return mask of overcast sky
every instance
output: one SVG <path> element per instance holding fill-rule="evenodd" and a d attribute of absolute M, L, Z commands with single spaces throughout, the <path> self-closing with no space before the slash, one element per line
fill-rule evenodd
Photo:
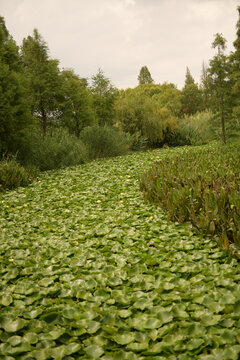
<path fill-rule="evenodd" d="M 0 0 L 0 15 L 5 18 L 7 28 L 19 46 L 23 38 L 33 33 L 33 29 L 37 28 L 49 47 L 51 57 L 60 60 L 61 68 L 73 68 L 78 75 L 89 78 L 101 68 L 114 85 L 119 88 L 135 87 L 138 83 L 137 78 L 141 67 L 146 65 L 150 71 L 155 83 L 172 82 L 180 89 L 184 84 L 187 65 L 196 81 L 198 81 L 201 73 L 202 61 L 207 62 L 214 54 L 211 45 L 215 33 L 222 33 L 227 40 L 228 52 L 233 49 L 232 44 L 236 36 L 236 25 L 238 18 L 237 8 L 240 4 L 240 0 Z"/>

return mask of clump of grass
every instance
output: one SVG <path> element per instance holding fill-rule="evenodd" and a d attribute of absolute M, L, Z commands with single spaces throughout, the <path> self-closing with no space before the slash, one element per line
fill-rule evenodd
<path fill-rule="evenodd" d="M 207 144 L 215 139 L 220 137 L 217 131 L 218 129 L 217 125 L 213 126 L 214 120 L 214 115 L 211 111 L 208 110 L 200 112 L 190 116 L 186 116 L 177 120 L 177 129 L 172 133 L 170 137 L 167 141 L 170 145 L 176 146 L 189 145 L 198 145 Z"/>
<path fill-rule="evenodd" d="M 35 129 L 25 137 L 25 146 L 22 150 L 21 157 L 23 163 L 32 166 L 34 166 L 43 171 L 78 165 L 83 163 L 88 160 L 86 148 L 82 141 L 73 135 L 69 134 L 68 130 L 61 128 L 54 129 L 51 129 L 43 136 L 41 129 Z"/>
<path fill-rule="evenodd" d="M 84 128 L 81 134 L 81 139 L 85 145 L 87 149 L 89 158 L 92 160 L 93 159 L 108 157 L 112 157 L 126 154 L 129 152 L 132 141 L 126 134 L 112 127 L 106 125 L 104 126 L 95 125 Z"/>
<path fill-rule="evenodd" d="M 0 163 L 0 191 L 2 192 L 7 190 L 11 190 L 20 186 L 26 186 L 30 184 L 34 179 L 36 175 L 36 171 L 34 170 L 26 169 L 17 163 L 16 158 L 13 156 L 9 156 L 4 158 L 3 159 Z"/>
<path fill-rule="evenodd" d="M 204 234 L 214 236 L 225 250 L 228 250 L 230 246 L 240 247 L 240 143 L 222 148 L 216 145 L 187 149 L 185 148 L 176 154 L 168 155 L 170 156 L 158 162 L 148 171 L 141 177 L 140 187 L 143 192 L 144 198 L 158 204 L 167 211 L 169 218 L 174 221 L 183 222 L 191 222 L 196 230 Z"/>

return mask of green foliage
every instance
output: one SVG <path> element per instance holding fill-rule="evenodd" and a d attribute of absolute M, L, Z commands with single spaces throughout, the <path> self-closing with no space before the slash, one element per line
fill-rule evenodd
<path fill-rule="evenodd" d="M 83 359 L 122 360 L 170 360 L 239 359 L 239 317 L 240 313 L 239 290 L 239 263 L 234 259 L 229 259 L 211 238 L 207 239 L 194 236 L 190 225 L 168 222 L 162 210 L 150 203 L 144 203 L 139 192 L 139 175 L 155 161 L 167 159 L 172 154 L 181 154 L 182 149 L 169 149 L 144 152 L 91 162 L 80 166 L 42 173 L 35 185 L 0 195 L 0 289 L 0 360 L 48 360 L 52 359 L 71 360 Z"/>
<path fill-rule="evenodd" d="M 150 84 L 154 82 L 151 76 L 151 74 L 147 67 L 148 66 L 143 66 L 142 68 L 141 66 L 140 72 L 138 76 L 138 79 L 139 85 L 146 84 Z"/>
<path fill-rule="evenodd" d="M 25 82 L 21 72 L 20 59 L 18 52 L 18 48 L 12 38 L 9 34 L 2 17 L 0 17 L 0 155 L 6 152 L 11 152 L 15 153 L 21 144 L 21 138 L 24 131 L 31 121 L 29 105 L 26 100 Z"/>
<path fill-rule="evenodd" d="M 231 93 L 230 68 L 229 62 L 227 57 L 224 53 L 226 46 L 226 41 L 221 34 L 216 34 L 212 46 L 213 48 L 217 48 L 217 53 L 210 62 L 210 65 L 208 71 L 211 80 L 210 83 L 213 101 L 212 102 L 212 110 L 219 116 L 221 126 L 222 142 L 224 145 L 226 142 L 226 120 L 229 120 L 231 112 Z"/>
<path fill-rule="evenodd" d="M 82 132 L 80 137 L 87 149 L 89 158 L 92 159 L 122 155 L 126 154 L 129 150 L 132 142 L 130 138 L 124 133 L 112 127 L 106 125 L 104 126 L 95 125 L 90 127 L 86 127 Z"/>
<path fill-rule="evenodd" d="M 182 99 L 181 97 L 182 105 L 182 109 L 183 113 L 188 115 L 192 115 L 201 110 L 203 103 L 202 94 L 200 90 L 199 89 L 197 84 L 193 83 L 194 84 L 189 84 L 184 86 L 182 90 Z"/>
<path fill-rule="evenodd" d="M 26 169 L 20 165 L 17 162 L 15 157 L 11 156 L 8 156 L 3 158 L 0 162 L 0 191 L 11 190 L 16 188 L 20 186 L 26 186 L 30 184 L 34 179 L 36 175 L 36 171 L 30 170 L 31 169 Z"/>
<path fill-rule="evenodd" d="M 137 131 L 132 134 L 128 133 L 129 139 L 130 147 L 132 151 L 142 151 L 146 149 L 147 145 L 147 138 L 143 137 L 139 131 Z"/>
<path fill-rule="evenodd" d="M 25 146 L 22 147 L 20 155 L 23 162 L 27 164 L 33 165 L 43 171 L 69 166 L 76 165 L 83 163 L 88 160 L 86 149 L 81 140 L 77 139 L 74 135 L 70 135 L 66 129 L 61 128 L 48 130 L 44 137 L 39 129 L 33 130 L 25 137 Z"/>
<path fill-rule="evenodd" d="M 81 79 L 71 70 L 64 70 L 61 72 L 62 86 L 62 95 L 63 95 L 61 103 L 59 107 L 61 113 L 60 118 L 61 124 L 68 128 L 71 133 L 75 134 L 78 138 L 83 128 L 92 124 L 94 119 L 93 118 L 92 97 L 90 92 L 87 88 L 85 82 Z"/>
<path fill-rule="evenodd" d="M 190 71 L 188 67 L 186 69 L 185 83 L 185 87 L 187 85 L 195 84 L 195 82 L 193 76 L 192 76 Z"/>
<path fill-rule="evenodd" d="M 180 98 L 180 92 L 170 84 L 157 85 L 149 84 L 145 84 L 132 89 L 120 92 L 115 104 L 116 118 L 116 124 L 124 131 L 133 134 L 136 132 L 140 132 L 142 136 L 146 138 L 149 146 L 157 146 L 165 143 L 165 138 L 166 134 L 175 130 L 176 126 L 175 115 L 181 107 Z"/>
<path fill-rule="evenodd" d="M 103 70 L 99 69 L 96 75 L 95 74 L 92 78 L 91 90 L 93 95 L 93 106 L 95 114 L 95 121 L 100 125 L 112 125 L 114 116 L 114 103 L 117 91 L 111 83 L 109 79 L 105 76 Z"/>
<path fill-rule="evenodd" d="M 215 126 L 214 114 L 211 111 L 207 110 L 202 112 L 199 112 L 191 116 L 186 116 L 177 120 L 177 128 L 176 130 L 169 139 L 168 144 L 173 146 L 184 145 L 197 145 L 206 144 L 213 140 L 217 137 Z"/>
<path fill-rule="evenodd" d="M 166 209 L 171 220 L 182 222 L 190 221 L 197 230 L 205 234 L 214 236 L 218 238 L 221 245 L 228 251 L 230 242 L 240 248 L 240 217 L 239 206 L 240 198 L 239 175 L 240 159 L 239 154 L 240 148 L 239 144 L 222 149 L 215 145 L 210 147 L 193 149 L 189 150 L 184 148 L 179 155 L 169 156 L 169 158 L 158 162 L 153 168 L 142 177 L 141 186 L 145 199 L 158 203 L 162 208 Z"/>
<path fill-rule="evenodd" d="M 46 133 L 49 123 L 57 118 L 59 110 L 59 101 L 61 98 L 61 83 L 60 72 L 58 66 L 59 61 L 54 59 L 50 59 L 49 54 L 49 50 L 46 43 L 36 29 L 34 29 L 33 36 L 29 36 L 25 39 L 23 41 L 21 49 L 21 56 L 24 67 L 24 74 L 28 82 L 28 101 L 31 105 L 32 113 L 33 114 L 40 119 L 41 125 L 44 133 Z"/>
<path fill-rule="evenodd" d="M 182 108 L 182 112 L 187 115 L 192 115 L 201 110 L 203 105 L 202 93 L 198 86 L 195 82 L 193 77 L 192 76 L 188 67 L 187 68 L 186 73 L 185 84 L 182 90 L 181 96 Z"/>
<path fill-rule="evenodd" d="M 239 133 L 240 126 L 239 122 L 240 106 L 240 99 L 239 95 L 240 85 L 240 65 L 239 67 L 240 61 L 240 9 L 239 5 L 237 9 L 238 11 L 238 17 L 239 15 L 238 21 L 236 27 L 237 30 L 236 35 L 236 39 L 233 44 L 235 49 L 235 51 L 231 53 L 229 57 L 230 67 L 230 76 L 232 83 L 231 95 L 232 97 L 232 118 L 235 123 L 235 129 L 236 127 Z"/>

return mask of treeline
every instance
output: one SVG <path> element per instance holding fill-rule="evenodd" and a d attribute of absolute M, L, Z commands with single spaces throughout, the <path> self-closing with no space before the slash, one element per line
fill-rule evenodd
<path fill-rule="evenodd" d="M 59 61 L 50 57 L 48 46 L 37 30 L 33 30 L 33 35 L 24 39 L 19 48 L 6 28 L 4 18 L 0 17 L 0 156 L 8 154 L 16 154 L 19 161 L 23 164 L 35 165 L 42 170 L 75 164 L 99 157 L 123 154 L 130 150 L 138 150 L 147 147 L 155 147 L 205 143 L 221 135 L 223 143 L 226 143 L 226 135 L 231 136 L 238 132 L 240 127 L 239 117 L 240 113 L 240 22 L 237 23 L 237 36 L 234 44 L 235 52 L 225 55 L 226 41 L 220 33 L 216 35 L 212 45 L 216 50 L 216 55 L 210 60 L 208 68 L 203 63 L 201 81 L 198 85 L 187 68 L 184 88 L 180 90 L 172 83 L 155 84 L 146 65 L 142 67 L 138 75 L 138 87 L 120 90 L 114 87 L 101 69 L 90 80 L 82 78 L 71 69 L 60 69 Z"/>

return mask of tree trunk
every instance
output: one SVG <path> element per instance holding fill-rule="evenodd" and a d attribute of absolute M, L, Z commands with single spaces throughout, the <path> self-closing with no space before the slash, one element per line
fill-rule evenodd
<path fill-rule="evenodd" d="M 42 121 L 43 129 L 43 133 L 44 137 L 46 135 L 47 127 L 47 118 L 46 113 L 44 108 L 42 108 L 41 111 Z"/>

